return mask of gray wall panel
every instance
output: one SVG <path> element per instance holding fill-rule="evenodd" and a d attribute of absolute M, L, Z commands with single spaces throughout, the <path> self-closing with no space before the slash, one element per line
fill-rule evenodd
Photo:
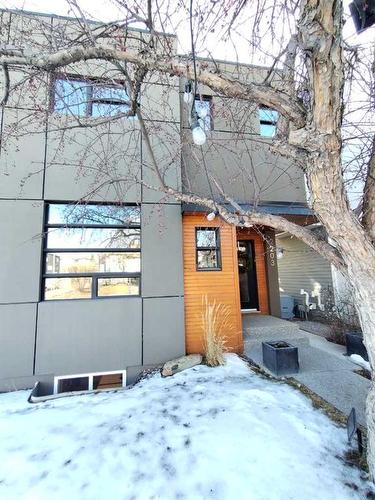
<path fill-rule="evenodd" d="M 124 368 L 128 365 L 141 364 L 141 298 L 131 298 L 121 299 L 116 299 L 90 300 L 54 301 L 41 303 L 39 307 L 36 366 L 36 373 L 72 374 L 81 372 L 108 371 Z"/>
<path fill-rule="evenodd" d="M 182 296 L 169 298 L 152 298 L 143 300 L 143 337 L 144 347 L 143 360 L 144 364 L 154 364 L 161 363 L 185 354 L 184 312 L 184 304 Z"/>
<path fill-rule="evenodd" d="M 41 236 L 43 229 L 43 203 L 21 200 L 0 200 L 0 303 L 35 302 L 39 300 L 41 250 Z"/>
<path fill-rule="evenodd" d="M 183 290 L 182 234 L 182 226 L 181 209 L 180 205 L 144 205 L 142 207 L 142 293 L 143 297 L 183 295 Z"/>
<path fill-rule="evenodd" d="M 26 377 L 33 375 L 34 346 L 36 314 L 37 304 L 17 304 L 15 305 L 0 305 L 0 378 L 17 377 Z"/>

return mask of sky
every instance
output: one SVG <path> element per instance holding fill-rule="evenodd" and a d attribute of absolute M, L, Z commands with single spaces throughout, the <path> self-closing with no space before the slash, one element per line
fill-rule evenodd
<path fill-rule="evenodd" d="M 237 32 L 233 33 L 233 45 L 222 39 L 219 27 L 215 26 L 215 30 L 204 35 L 204 48 L 213 56 L 221 59 L 238 60 L 242 62 L 252 62 L 248 60 L 249 51 L 246 36 L 249 24 L 245 21 L 240 23 Z M 23 9 L 37 12 L 52 13 L 67 16 L 74 16 L 66 0 L 0 0 L 0 7 L 5 8 Z M 92 19 L 104 21 L 112 21 L 121 17 L 121 13 L 113 0 L 78 0 L 79 5 L 86 14 Z M 348 6 L 351 0 L 344 0 L 344 13 L 348 19 L 344 27 L 344 39 L 350 45 L 358 45 L 375 43 L 375 27 L 368 29 L 360 35 L 356 34 L 352 20 L 348 18 L 350 14 Z M 176 20 L 177 34 L 179 41 L 179 52 L 185 53 L 190 50 L 190 39 L 188 19 L 186 14 L 180 9 L 173 9 L 173 15 Z M 256 55 L 262 64 L 269 64 L 269 59 L 264 53 Z M 209 5 L 209 0 L 195 0 L 193 5 Z M 271 36 L 268 47 L 263 52 L 272 52 L 271 46 L 273 41 Z M 171 2 L 165 1 L 170 5 L 177 5 L 177 1 L 173 0 Z M 231 1 L 226 3 L 230 5 Z M 264 44 L 262 39 L 263 48 Z"/>

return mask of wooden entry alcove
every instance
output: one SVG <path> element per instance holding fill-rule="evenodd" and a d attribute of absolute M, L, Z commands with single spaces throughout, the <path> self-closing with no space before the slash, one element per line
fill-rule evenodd
<path fill-rule="evenodd" d="M 228 224 L 217 217 L 212 221 L 208 221 L 205 214 L 201 213 L 183 214 L 183 240 L 184 274 L 185 316 L 186 353 L 203 353 L 203 338 L 202 317 L 204 308 L 203 298 L 207 295 L 209 301 L 225 304 L 230 310 L 230 331 L 225 331 L 227 349 L 233 352 L 242 352 L 243 348 L 242 323 L 241 318 L 238 273 L 237 250 L 237 241 L 236 228 Z M 196 228 L 219 228 L 220 242 L 221 266 L 220 270 L 198 270 L 196 258 Z"/>
<path fill-rule="evenodd" d="M 259 312 L 262 314 L 269 314 L 268 285 L 266 265 L 265 252 L 266 252 L 264 240 L 260 231 L 256 231 L 255 229 L 241 228 L 237 228 L 237 241 L 246 240 L 250 240 L 254 242 L 257 287 L 259 307 Z"/>

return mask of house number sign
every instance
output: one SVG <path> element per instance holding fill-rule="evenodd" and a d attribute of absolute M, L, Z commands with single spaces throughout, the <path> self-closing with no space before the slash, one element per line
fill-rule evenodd
<path fill-rule="evenodd" d="M 275 265 L 276 253 L 275 248 L 274 246 L 269 244 L 268 246 L 269 248 L 269 260 L 270 266 L 274 267 Z"/>

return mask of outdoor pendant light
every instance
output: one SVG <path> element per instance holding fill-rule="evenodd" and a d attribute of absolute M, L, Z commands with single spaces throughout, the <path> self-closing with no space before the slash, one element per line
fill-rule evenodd
<path fill-rule="evenodd" d="M 193 141 L 195 145 L 202 146 L 206 141 L 206 135 L 204 131 L 201 127 L 198 120 L 195 120 L 192 124 L 191 126 L 192 134 Z"/>

